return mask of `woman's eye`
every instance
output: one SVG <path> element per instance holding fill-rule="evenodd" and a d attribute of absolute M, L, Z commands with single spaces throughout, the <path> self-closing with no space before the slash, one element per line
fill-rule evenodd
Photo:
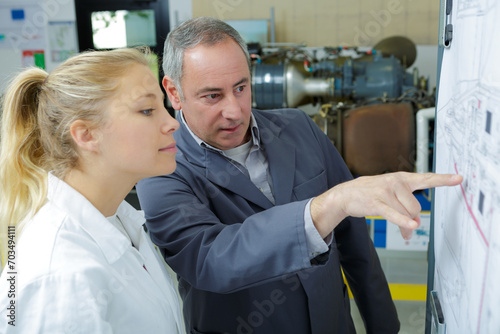
<path fill-rule="evenodd" d="M 151 108 L 149 109 L 141 110 L 140 112 L 145 115 L 147 116 L 151 116 L 154 110 L 155 109 Z"/>

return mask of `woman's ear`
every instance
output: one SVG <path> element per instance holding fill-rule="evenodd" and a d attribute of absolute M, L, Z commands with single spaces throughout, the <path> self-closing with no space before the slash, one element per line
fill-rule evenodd
<path fill-rule="evenodd" d="M 85 151 L 94 152 L 98 151 L 99 138 L 96 131 L 92 129 L 89 125 L 87 121 L 81 120 L 76 120 L 71 124 L 70 129 L 70 133 L 78 148 Z"/>
<path fill-rule="evenodd" d="M 162 84 L 172 105 L 172 107 L 176 110 L 182 110 L 180 95 L 178 90 L 173 81 L 170 77 L 166 76 L 164 76 L 162 82 Z"/>

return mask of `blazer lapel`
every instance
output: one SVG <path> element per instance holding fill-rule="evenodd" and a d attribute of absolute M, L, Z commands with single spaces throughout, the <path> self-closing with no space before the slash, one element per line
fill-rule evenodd
<path fill-rule="evenodd" d="M 206 169 L 206 177 L 212 182 L 220 187 L 227 189 L 236 194 L 266 209 L 274 206 L 267 198 L 251 181 L 232 164 L 223 157 L 216 153 L 200 147 L 192 137 L 185 125 L 184 122 L 180 121 L 180 129 L 173 134 L 178 143 L 178 147 L 182 149 L 186 159 L 192 163 Z M 261 143 L 266 152 L 269 163 L 271 176 L 273 184 L 273 189 L 276 205 L 288 203 L 291 199 L 294 179 L 295 167 L 295 149 L 293 145 L 279 138 L 281 130 L 279 126 L 255 113 L 255 117 L 259 127 L 266 131 L 266 136 L 261 138 Z"/>
<path fill-rule="evenodd" d="M 235 166 L 226 159 L 217 153 L 206 150 L 206 177 L 212 182 L 223 188 L 227 189 L 236 194 L 266 209 L 272 207 L 273 205 L 265 195 L 253 184 L 249 178 L 245 175 Z"/>
<path fill-rule="evenodd" d="M 269 140 L 263 143 L 268 159 L 273 186 L 273 191 L 275 199 L 276 205 L 279 205 L 289 203 L 292 199 L 292 193 L 294 181 L 295 167 L 295 147 L 291 144 L 277 137 L 272 140 Z"/>

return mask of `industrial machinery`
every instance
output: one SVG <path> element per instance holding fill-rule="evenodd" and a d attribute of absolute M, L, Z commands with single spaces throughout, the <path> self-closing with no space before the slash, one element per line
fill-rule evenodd
<path fill-rule="evenodd" d="M 348 166 L 355 175 L 370 175 L 401 170 L 413 171 L 415 160 L 415 114 L 420 109 L 434 106 L 434 95 L 428 93 L 428 79 L 419 76 L 418 68 L 408 73 L 406 69 L 413 64 L 416 58 L 416 47 L 408 38 L 396 36 L 381 41 L 372 48 L 367 49 L 340 47 L 308 48 L 304 46 L 283 46 L 262 51 L 253 51 L 252 78 L 253 107 L 261 109 L 296 107 L 307 105 L 316 106 L 317 113 L 313 117 L 318 125 L 324 130 L 340 152 Z M 259 50 L 250 46 L 249 50 Z"/>

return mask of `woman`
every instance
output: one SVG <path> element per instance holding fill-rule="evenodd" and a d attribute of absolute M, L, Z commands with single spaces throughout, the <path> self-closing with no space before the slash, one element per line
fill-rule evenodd
<path fill-rule="evenodd" d="M 176 291 L 169 276 L 143 228 L 144 217 L 123 200 L 138 180 L 146 177 L 174 172 L 176 147 L 172 134 L 179 126 L 164 107 L 164 96 L 155 77 L 148 67 L 148 56 L 136 48 L 83 53 L 68 60 L 50 73 L 34 68 L 25 70 L 14 79 L 5 94 L 3 104 L 0 163 L 0 225 L 2 236 L 2 260 L 4 267 L 0 284 L 0 333 L 182 333 L 183 329 Z"/>

